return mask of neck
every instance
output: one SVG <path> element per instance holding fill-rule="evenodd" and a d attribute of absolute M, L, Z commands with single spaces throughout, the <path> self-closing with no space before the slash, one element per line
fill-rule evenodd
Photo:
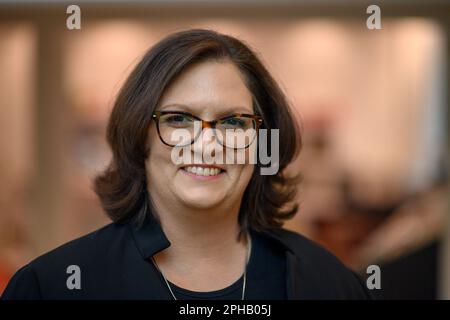
<path fill-rule="evenodd" d="M 189 208 L 173 203 L 166 207 L 167 201 L 159 201 L 152 199 L 164 232 L 171 243 L 170 247 L 158 253 L 154 257 L 157 263 L 169 280 L 176 284 L 186 288 L 196 289 L 200 291 L 222 288 L 239 278 L 244 270 L 247 257 L 247 237 L 242 237 L 238 241 L 239 227 L 238 220 L 239 206 L 220 206 L 210 209 Z"/>
<path fill-rule="evenodd" d="M 215 254 L 222 252 L 226 254 L 225 250 L 238 246 L 240 242 L 245 245 L 245 241 L 237 241 L 240 229 L 238 221 L 239 207 L 238 205 L 231 206 L 221 205 L 214 208 L 203 209 L 186 207 L 177 203 L 172 203 L 166 206 L 167 201 L 155 201 L 154 205 L 157 212 L 163 229 L 167 237 L 171 243 L 170 250 L 179 251 L 177 254 L 190 256 L 194 258 L 202 258 L 211 257 Z"/>

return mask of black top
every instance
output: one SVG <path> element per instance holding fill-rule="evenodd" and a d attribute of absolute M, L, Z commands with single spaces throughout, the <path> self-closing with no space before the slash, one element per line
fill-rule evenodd
<path fill-rule="evenodd" d="M 119 224 L 110 224 L 94 232 L 65 244 L 37 258 L 16 272 L 4 292 L 2 299 L 173 299 L 160 275 L 151 262 L 151 256 L 171 245 L 158 222 L 150 215 L 140 228 L 131 223 Z M 271 230 L 258 233 L 250 229 L 253 239 L 257 233 L 277 254 L 284 258 L 286 271 L 268 279 L 263 275 L 257 273 L 267 274 L 270 270 L 274 257 L 264 250 L 265 262 L 250 274 L 247 283 L 249 292 L 255 298 L 267 298 L 267 292 L 283 278 L 287 299 L 366 299 L 371 297 L 364 284 L 356 274 L 348 269 L 336 258 L 326 250 L 299 234 L 282 229 Z"/>
<path fill-rule="evenodd" d="M 263 237 L 253 232 L 250 258 L 247 266 L 246 285 L 244 299 L 261 300 L 265 299 L 278 300 L 286 299 L 286 295 L 285 274 L 286 274 L 285 257 L 279 250 Z M 192 300 L 204 300 L 208 299 L 217 300 L 241 300 L 244 282 L 244 278 L 242 275 L 239 279 L 229 286 L 219 290 L 207 292 L 198 292 L 187 290 L 169 282 L 169 284 L 176 298 L 179 300 L 187 299 Z"/>
<path fill-rule="evenodd" d="M 239 279 L 229 286 L 225 288 L 219 290 L 207 292 L 198 292 L 189 290 L 179 287 L 172 283 L 170 285 L 175 296 L 179 300 L 242 300 L 243 277 L 242 275 Z"/>

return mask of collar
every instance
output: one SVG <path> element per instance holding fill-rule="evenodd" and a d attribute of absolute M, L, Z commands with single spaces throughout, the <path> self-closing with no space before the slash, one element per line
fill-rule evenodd
<path fill-rule="evenodd" d="M 141 226 L 134 222 L 129 222 L 128 225 L 130 229 L 136 245 L 143 259 L 148 259 L 157 253 L 169 247 L 171 244 L 164 232 L 158 220 L 152 214 L 148 214 Z M 271 240 L 283 250 L 286 251 L 294 252 L 290 245 L 283 236 L 282 233 L 277 230 L 271 230 L 257 231 L 250 228 L 250 234 L 257 233 Z"/>
<path fill-rule="evenodd" d="M 273 229 L 265 229 L 261 231 L 256 231 L 252 229 L 250 231 L 251 235 L 253 233 L 257 233 L 265 237 L 270 240 L 282 250 L 294 253 L 294 249 L 291 246 L 288 240 L 283 234 L 284 230 L 280 228 L 275 228 Z"/>
<path fill-rule="evenodd" d="M 147 214 L 144 222 L 140 225 L 134 221 L 128 223 L 128 225 L 131 230 L 132 235 L 135 241 L 137 247 L 141 254 L 143 259 L 147 259 L 151 257 L 158 252 L 168 248 L 171 244 L 164 232 L 158 220 L 151 214 Z"/>

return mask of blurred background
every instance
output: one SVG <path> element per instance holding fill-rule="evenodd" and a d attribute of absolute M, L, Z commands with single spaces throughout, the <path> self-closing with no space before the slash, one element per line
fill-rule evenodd
<path fill-rule="evenodd" d="M 109 113 L 118 90 L 130 71 L 147 49 L 169 33 L 195 27 L 212 29 L 238 37 L 248 43 L 258 54 L 287 94 L 303 126 L 304 147 L 300 156 L 288 169 L 289 173 L 302 173 L 304 178 L 298 196 L 301 211 L 286 226 L 319 242 L 365 278 L 367 266 L 377 264 L 381 269 L 381 290 L 372 290 L 375 296 L 386 299 L 450 299 L 449 144 L 448 79 L 450 60 L 450 6 L 448 1 L 273 1 L 269 0 L 213 1 L 76 1 L 81 10 L 81 30 L 68 30 L 66 24 L 68 3 L 60 1 L 0 1 L 0 294 L 16 269 L 43 253 L 109 223 L 92 189 L 92 178 L 108 164 L 111 155 L 104 138 Z M 381 30 L 369 30 L 366 25 L 369 15 L 366 10 L 371 3 L 381 8 Z"/>

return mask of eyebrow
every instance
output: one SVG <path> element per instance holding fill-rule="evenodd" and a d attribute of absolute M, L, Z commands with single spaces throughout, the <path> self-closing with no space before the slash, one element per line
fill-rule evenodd
<path fill-rule="evenodd" d="M 185 104 L 173 103 L 174 104 L 169 104 L 165 105 L 158 109 L 160 111 L 186 111 L 194 115 L 198 116 L 191 106 Z M 215 115 L 220 118 L 221 117 L 229 115 L 236 113 L 248 114 L 252 114 L 255 112 L 252 110 L 247 110 L 249 109 L 242 106 L 233 106 L 226 110 L 222 110 Z"/>

